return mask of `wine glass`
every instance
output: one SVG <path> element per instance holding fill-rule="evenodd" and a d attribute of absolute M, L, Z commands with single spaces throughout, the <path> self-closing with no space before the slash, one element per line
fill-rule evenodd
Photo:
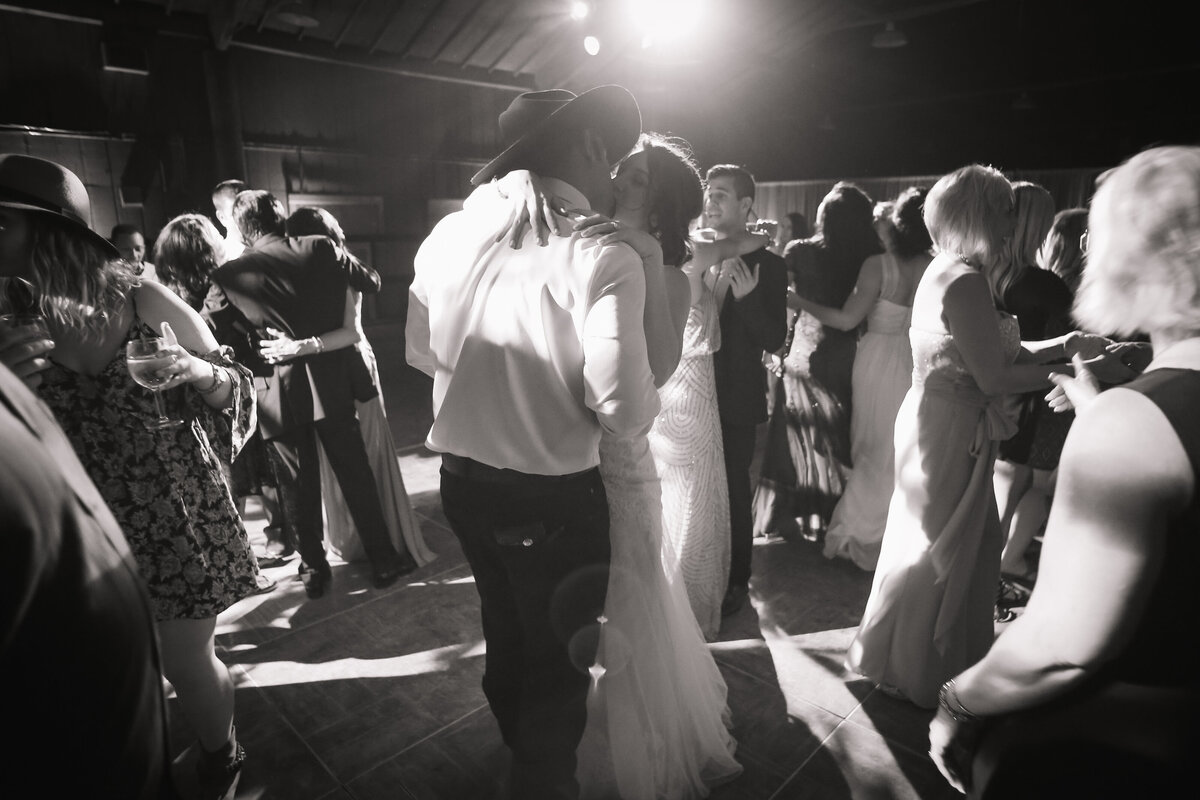
<path fill-rule="evenodd" d="M 126 344 L 126 357 L 128 370 L 136 383 L 152 391 L 157 412 L 159 418 L 144 422 L 145 427 L 150 430 L 156 430 L 177 426 L 183 424 L 182 420 L 170 418 L 165 414 L 160 394 L 161 385 L 167 380 L 156 375 L 158 370 L 172 362 L 172 356 L 161 352 L 165 346 L 164 340 L 159 337 L 149 336 L 133 339 Z"/>

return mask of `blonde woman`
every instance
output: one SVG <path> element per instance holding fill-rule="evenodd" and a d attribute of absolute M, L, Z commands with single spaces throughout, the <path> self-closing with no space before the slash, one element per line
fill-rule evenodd
<path fill-rule="evenodd" d="M 946 679 L 985 655 L 993 639 L 993 611 L 1002 542 L 991 477 L 998 441 L 1011 436 L 1016 423 L 1003 415 L 1000 401 L 1005 394 L 1051 388 L 1050 372 L 1070 372 L 1070 365 L 1045 366 L 1046 362 L 1076 355 L 1099 356 L 1109 341 L 1076 333 L 1046 342 L 1022 344 L 1016 320 L 997 311 L 996 287 L 1006 285 L 1004 246 L 1014 229 L 1014 198 L 1011 184 L 994 168 L 971 164 L 939 179 L 925 199 L 924 218 L 937 252 L 918 285 L 912 306 L 913 383 L 897 415 L 895 485 L 873 585 L 859 630 L 848 652 L 849 667 L 874 681 L 882 690 L 926 708 L 936 707 L 938 689 Z"/>

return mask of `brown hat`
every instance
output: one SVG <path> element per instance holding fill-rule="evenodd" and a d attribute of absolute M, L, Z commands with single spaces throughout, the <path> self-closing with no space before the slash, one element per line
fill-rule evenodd
<path fill-rule="evenodd" d="M 507 172 L 522 158 L 545 141 L 546 137 L 571 125 L 596 129 L 602 137 L 611 161 L 616 162 L 633 148 L 641 131 L 641 114 L 635 99 L 625 88 L 615 85 L 606 85 L 591 89 L 580 95 L 560 89 L 524 93 L 515 98 L 499 118 L 501 133 L 508 147 L 473 176 L 472 184 L 479 185 Z"/>
<path fill-rule="evenodd" d="M 21 154 L 0 154 L 0 206 L 39 213 L 56 217 L 100 247 L 111 257 L 120 258 L 120 253 L 109 241 L 89 228 L 90 204 L 87 192 L 81 180 L 73 172 L 54 162 Z"/>

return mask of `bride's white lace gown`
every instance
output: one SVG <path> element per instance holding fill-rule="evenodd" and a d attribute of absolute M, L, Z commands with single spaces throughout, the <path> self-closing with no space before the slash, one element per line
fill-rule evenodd
<path fill-rule="evenodd" d="M 663 559 L 668 573 L 677 569 L 681 572 L 690 604 L 704 636 L 711 641 L 717 637 L 721 621 L 720 609 L 729 577 L 731 540 L 728 495 L 712 356 L 720 346 L 720 326 L 714 294 L 704 285 L 699 298 L 690 309 L 684 331 L 682 355 L 677 369 L 660 390 L 661 410 L 650 433 L 649 442 L 661 481 L 664 530 Z"/>
<path fill-rule="evenodd" d="M 588 706 L 588 723 L 578 751 L 578 774 L 584 800 L 680 800 L 707 797 L 711 785 L 736 777 L 743 769 L 732 756 L 737 745 L 728 729 L 727 689 L 693 615 L 678 569 L 664 569 L 661 556 L 662 520 L 660 484 L 646 437 L 615 439 L 604 436 L 600 444 L 601 468 L 610 508 L 611 570 L 598 654 Z"/>

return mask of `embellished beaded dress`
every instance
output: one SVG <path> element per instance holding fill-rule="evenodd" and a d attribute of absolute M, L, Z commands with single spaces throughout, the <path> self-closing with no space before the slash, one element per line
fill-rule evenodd
<path fill-rule="evenodd" d="M 708 797 L 710 787 L 738 776 L 743 768 L 734 758 L 736 743 L 731 734 L 726 685 L 707 646 L 689 599 L 688 574 L 703 581 L 706 620 L 719 619 L 720 592 L 709 597 L 718 581 L 722 594 L 728 568 L 728 507 L 711 359 L 717 310 L 708 291 L 689 313 L 684 358 L 673 378 L 662 388 L 663 412 L 654 427 L 654 457 L 648 436 L 600 439 L 600 467 L 610 511 L 611 561 L 606 601 L 588 706 L 587 724 L 579 748 L 577 774 L 583 800 L 649 800 Z M 719 545 L 725 556 L 713 557 Z M 723 513 L 723 529 L 716 523 Z"/>
<path fill-rule="evenodd" d="M 703 282 L 700 298 L 690 308 L 684 331 L 682 356 L 675 372 L 660 389 L 661 411 L 649 434 L 650 445 L 662 484 L 663 525 L 663 561 L 668 574 L 681 572 L 689 601 L 705 638 L 711 640 L 716 638 L 721 622 L 720 607 L 727 585 L 730 566 L 730 524 L 728 494 L 712 357 L 721 344 L 718 310 L 713 292 Z"/>

